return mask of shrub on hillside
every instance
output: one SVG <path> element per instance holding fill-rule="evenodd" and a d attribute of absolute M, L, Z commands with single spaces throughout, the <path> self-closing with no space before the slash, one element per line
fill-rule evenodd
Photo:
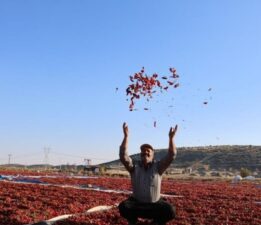
<path fill-rule="evenodd" d="M 240 173 L 241 177 L 243 177 L 243 178 L 251 175 L 251 171 L 249 169 L 245 168 L 241 168 Z"/>

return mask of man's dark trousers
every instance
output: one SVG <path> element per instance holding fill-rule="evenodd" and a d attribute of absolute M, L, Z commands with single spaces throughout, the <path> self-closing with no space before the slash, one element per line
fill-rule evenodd
<path fill-rule="evenodd" d="M 124 201 L 119 204 L 119 209 L 121 216 L 122 216 L 128 220 L 129 222 L 134 223 L 137 221 L 137 218 L 145 218 L 152 219 L 159 224 L 164 224 L 174 218 L 175 218 L 175 210 L 174 206 L 173 206 L 162 199 L 162 198 L 158 201 L 154 203 L 146 203 L 138 202 L 135 198 L 131 197 L 128 198 L 128 199 Z"/>

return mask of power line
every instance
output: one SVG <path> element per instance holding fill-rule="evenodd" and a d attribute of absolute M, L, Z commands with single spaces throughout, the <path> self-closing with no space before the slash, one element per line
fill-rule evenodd
<path fill-rule="evenodd" d="M 22 155 L 14 156 L 12 157 L 16 159 L 23 158 L 27 158 L 33 156 L 41 156 L 42 158 L 42 152 L 37 153 L 26 154 Z"/>
<path fill-rule="evenodd" d="M 28 164 L 28 162 L 32 163 L 36 160 L 37 160 L 39 164 L 41 160 L 46 166 L 50 163 L 50 156 L 52 156 L 52 160 L 56 160 L 59 158 L 64 158 L 68 157 L 70 162 L 70 160 L 75 160 L 79 161 L 84 162 L 85 165 L 91 165 L 95 161 L 109 161 L 115 159 L 113 158 L 93 158 L 85 155 L 85 156 L 70 154 L 54 151 L 48 146 L 44 146 L 43 150 L 41 151 L 34 152 L 25 154 L 20 154 L 16 155 L 12 154 L 8 154 L 8 159 L 4 158 L 0 158 L 0 161 L 3 162 L 7 160 L 8 164 L 14 163 L 15 162 L 17 163 L 18 161 L 21 162 L 26 160 Z M 44 159 L 43 156 L 43 152 L 44 154 Z"/>
<path fill-rule="evenodd" d="M 52 154 L 61 155 L 70 157 L 81 158 L 81 159 L 84 158 L 84 159 L 87 157 L 82 156 L 69 154 L 65 153 L 61 153 L 52 151 Z M 92 158 L 88 157 L 88 159 L 95 160 L 110 160 L 112 159 L 106 158 Z"/>
<path fill-rule="evenodd" d="M 69 156 L 67 157 L 81 158 L 85 158 L 82 156 L 78 156 L 69 154 L 56 152 L 52 151 L 52 154 L 58 155 Z"/>

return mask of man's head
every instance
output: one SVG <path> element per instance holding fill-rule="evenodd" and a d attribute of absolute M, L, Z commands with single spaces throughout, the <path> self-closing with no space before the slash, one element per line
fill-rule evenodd
<path fill-rule="evenodd" d="M 144 144 L 140 146 L 141 152 L 141 160 L 144 165 L 148 165 L 147 164 L 152 162 L 154 158 L 154 151 L 152 146 L 148 144 Z"/>

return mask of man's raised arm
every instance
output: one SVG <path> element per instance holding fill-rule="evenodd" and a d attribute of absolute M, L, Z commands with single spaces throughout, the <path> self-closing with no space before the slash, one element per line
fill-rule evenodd
<path fill-rule="evenodd" d="M 176 145 L 175 147 L 174 138 L 178 127 L 176 124 L 175 128 L 171 127 L 169 133 L 169 146 L 167 155 L 162 159 L 161 158 L 159 169 L 159 173 L 162 175 L 167 168 L 168 168 L 171 163 L 175 158 L 177 154 Z"/>
<path fill-rule="evenodd" d="M 123 125 L 123 129 L 124 137 L 121 145 L 120 146 L 119 157 L 120 155 L 120 160 L 123 164 L 127 170 L 127 171 L 131 172 L 133 169 L 132 159 L 128 156 L 127 148 L 128 142 L 128 134 L 129 136 L 128 127 L 127 125 L 124 121 Z"/>

